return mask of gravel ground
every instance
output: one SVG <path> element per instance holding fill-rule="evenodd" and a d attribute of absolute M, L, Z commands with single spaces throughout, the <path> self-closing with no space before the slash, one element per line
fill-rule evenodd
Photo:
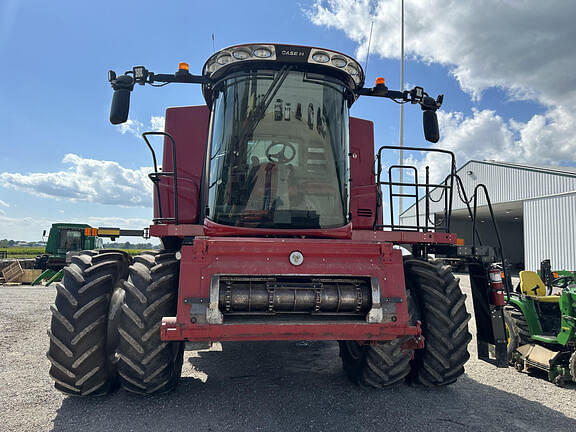
<path fill-rule="evenodd" d="M 359 388 L 348 381 L 343 374 L 336 342 L 275 342 L 215 344 L 209 351 L 186 351 L 182 380 L 176 391 L 168 395 L 153 397 L 138 397 L 121 390 L 109 396 L 89 399 L 65 397 L 54 389 L 48 375 L 49 363 L 45 356 L 48 345 L 49 308 L 55 297 L 54 288 L 23 286 L 0 287 L 0 430 L 9 431 L 286 431 L 375 431 L 383 430 L 406 431 L 576 431 L 576 386 L 559 388 L 543 379 L 519 373 L 512 369 L 499 369 L 475 359 L 475 341 L 470 344 L 472 359 L 467 363 L 465 375 L 455 384 L 446 388 L 430 389 L 402 386 L 386 391 Z M 463 290 L 468 290 L 467 277 L 462 276 Z"/>

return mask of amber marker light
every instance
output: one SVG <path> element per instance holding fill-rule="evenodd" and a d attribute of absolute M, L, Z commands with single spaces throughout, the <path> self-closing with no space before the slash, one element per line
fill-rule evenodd
<path fill-rule="evenodd" d="M 376 85 L 385 85 L 385 79 L 382 77 L 378 77 L 376 80 Z"/>
<path fill-rule="evenodd" d="M 189 71 L 189 67 L 188 63 L 184 62 L 180 62 L 179 65 L 179 70 L 184 70 Z"/>

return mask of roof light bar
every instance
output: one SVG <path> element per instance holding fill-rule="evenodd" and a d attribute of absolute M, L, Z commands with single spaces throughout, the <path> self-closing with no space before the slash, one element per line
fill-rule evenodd
<path fill-rule="evenodd" d="M 344 72 L 349 75 L 357 86 L 361 88 L 364 83 L 364 73 L 359 63 L 352 58 L 340 53 L 323 49 L 307 47 L 265 44 L 250 44 L 230 47 L 223 49 L 211 56 L 205 64 L 203 70 L 203 75 L 210 76 L 214 74 L 223 68 L 236 63 L 246 61 L 288 61 L 296 63 L 301 63 L 316 64 L 336 69 Z"/>

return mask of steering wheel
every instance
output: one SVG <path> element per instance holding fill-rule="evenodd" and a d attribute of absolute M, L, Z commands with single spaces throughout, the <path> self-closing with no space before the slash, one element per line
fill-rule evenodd
<path fill-rule="evenodd" d="M 566 288 L 572 283 L 576 282 L 574 276 L 569 275 L 565 275 L 554 279 L 551 281 L 551 285 L 557 287 L 562 288 L 562 289 Z"/>
<path fill-rule="evenodd" d="M 269 161 L 275 163 L 281 164 L 285 164 L 291 161 L 295 158 L 296 154 L 296 150 L 294 146 L 289 143 L 276 142 L 269 145 L 266 150 L 266 155 Z M 273 153 L 273 150 L 277 150 L 277 151 Z"/>

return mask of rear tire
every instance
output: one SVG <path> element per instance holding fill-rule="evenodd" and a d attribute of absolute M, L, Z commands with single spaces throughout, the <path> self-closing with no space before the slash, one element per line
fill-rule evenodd
<path fill-rule="evenodd" d="M 504 309 L 504 314 L 505 320 L 508 320 L 510 322 L 511 326 L 517 337 L 517 344 L 516 348 L 520 346 L 533 343 L 532 341 L 527 321 L 524 315 L 520 309 L 514 306 L 510 305 L 506 305 Z"/>
<path fill-rule="evenodd" d="M 391 387 L 403 382 L 410 371 L 411 350 L 407 350 L 401 347 L 410 338 L 400 338 L 394 340 L 361 345 L 356 341 L 339 341 L 340 349 L 340 355 L 342 359 L 343 369 L 351 381 L 361 385 L 376 388 L 384 388 Z"/>
<path fill-rule="evenodd" d="M 569 360 L 569 368 L 571 377 L 573 382 L 576 383 L 576 351 L 573 351 Z"/>
<path fill-rule="evenodd" d="M 122 387 L 128 391 L 141 394 L 157 394 L 171 391 L 177 384 L 182 369 L 184 342 L 165 342 L 160 339 L 160 329 L 162 317 L 175 315 L 177 304 L 179 273 L 179 263 L 172 252 L 146 252 L 134 258 L 134 264 L 130 266 L 128 281 L 124 284 L 126 293 L 119 329 L 120 338 L 119 345 L 119 371 Z"/>
<path fill-rule="evenodd" d="M 55 380 L 55 388 L 68 395 L 83 396 L 105 394 L 117 388 L 117 375 L 115 361 L 115 326 L 110 324 L 111 298 L 114 291 L 118 289 L 127 273 L 129 258 L 125 253 L 118 251 L 85 251 L 71 258 L 71 264 L 64 268 L 64 276 L 62 281 L 56 284 L 57 296 L 52 311 L 51 327 L 48 331 L 50 342 L 47 356 L 51 363 L 50 376 Z"/>
<path fill-rule="evenodd" d="M 422 324 L 422 332 L 425 344 L 424 348 L 415 351 L 414 359 L 411 363 L 410 382 L 425 386 L 444 386 L 455 382 L 464 372 L 464 365 L 469 358 L 467 347 L 471 339 L 467 324 L 470 319 L 470 314 L 466 312 L 465 302 L 466 296 L 461 292 L 458 279 L 454 277 L 449 266 L 416 259 L 407 259 L 404 263 L 406 285 L 413 303 L 409 308 L 413 321 L 420 320 Z"/>

